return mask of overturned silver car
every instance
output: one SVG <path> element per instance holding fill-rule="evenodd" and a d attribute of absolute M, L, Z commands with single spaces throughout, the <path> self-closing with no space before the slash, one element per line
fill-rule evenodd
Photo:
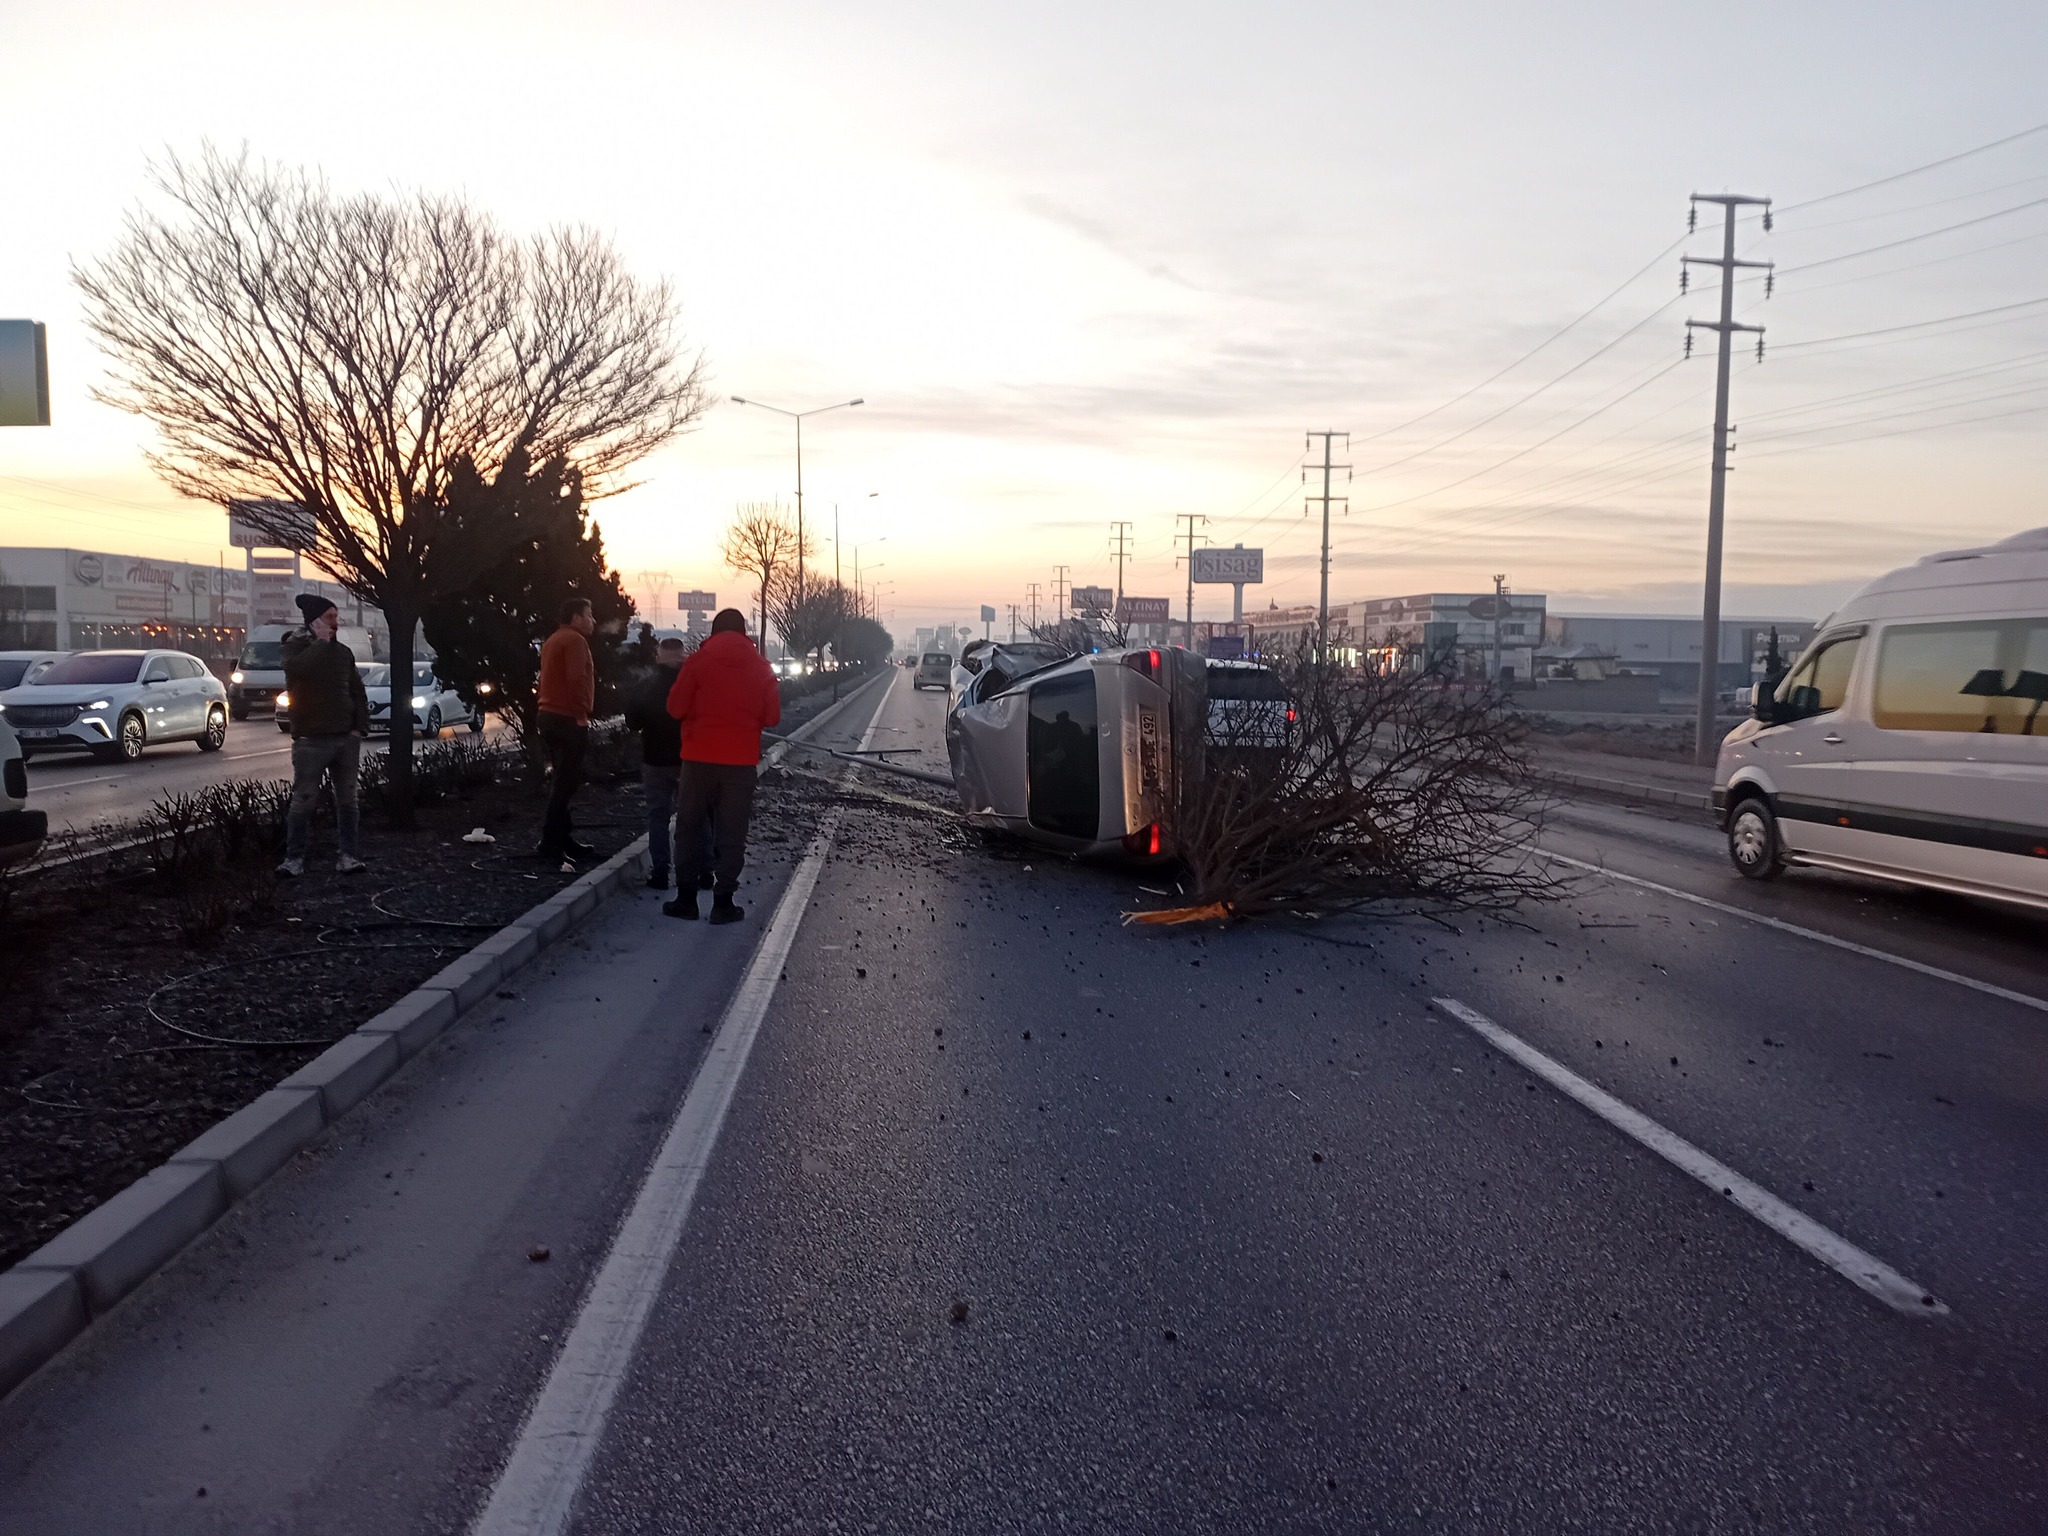
<path fill-rule="evenodd" d="M 1149 648 L 1111 651 L 1047 660 L 1047 646 L 988 646 L 974 675 L 956 695 L 945 726 L 951 770 L 967 821 L 1077 854 L 1120 854 L 1141 859 L 1172 857 L 1177 806 L 1200 780 L 1207 756 L 1217 749 L 1210 663 L 1188 650 Z M 1262 695 L 1252 707 L 1267 710 L 1256 739 L 1270 742 L 1275 729 L 1284 733 L 1289 712 L 1284 691 L 1270 672 L 1238 663 L 1218 691 L 1236 701 L 1233 727 L 1240 736 L 1246 692 Z M 1254 672 L 1262 686 L 1246 690 Z"/>

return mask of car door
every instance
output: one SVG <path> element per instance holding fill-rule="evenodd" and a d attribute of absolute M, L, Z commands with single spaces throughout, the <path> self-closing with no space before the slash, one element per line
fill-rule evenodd
<path fill-rule="evenodd" d="M 180 654 L 172 658 L 178 732 L 182 735 L 201 736 L 206 728 L 208 712 L 212 700 L 208 685 L 209 675 L 204 665 L 196 657 Z"/>
<path fill-rule="evenodd" d="M 144 715 L 147 736 L 150 741 L 174 740 L 180 733 L 180 723 L 186 706 L 179 696 L 179 681 L 172 656 L 157 652 L 146 659 L 139 677 L 139 705 Z"/>
<path fill-rule="evenodd" d="M 1782 710 L 1793 716 L 1756 733 L 1749 745 L 1777 791 L 1774 805 L 1785 845 L 1797 851 L 1854 856 L 1857 836 L 1847 812 L 1853 798 L 1854 733 L 1844 708 L 1855 685 L 1865 632 L 1860 628 L 1824 636 L 1781 683 L 1776 696 Z"/>

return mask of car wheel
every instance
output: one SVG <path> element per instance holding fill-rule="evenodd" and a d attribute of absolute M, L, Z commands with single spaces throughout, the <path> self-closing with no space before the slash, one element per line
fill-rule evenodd
<path fill-rule="evenodd" d="M 438 705 L 430 709 L 426 720 L 425 731 L 426 739 L 432 740 L 438 739 L 442 726 L 442 718 Z"/>
<path fill-rule="evenodd" d="M 115 739 L 111 742 L 93 749 L 96 757 L 103 761 L 116 762 L 139 760 L 147 740 L 146 729 L 142 718 L 138 713 L 123 714 L 119 722 Z"/>
<path fill-rule="evenodd" d="M 1785 868 L 1784 854 L 1775 816 L 1762 796 L 1751 796 L 1738 803 L 1729 820 L 1727 837 L 1729 855 L 1738 872 L 1747 878 L 1763 881 L 1777 878 Z"/>
<path fill-rule="evenodd" d="M 216 706 L 209 710 L 205 730 L 197 742 L 200 751 L 209 753 L 220 751 L 225 742 L 227 731 L 227 713 Z"/>
<path fill-rule="evenodd" d="M 485 718 L 481 709 L 473 707 L 469 713 L 468 724 L 471 734 L 481 734 L 485 728 Z"/>

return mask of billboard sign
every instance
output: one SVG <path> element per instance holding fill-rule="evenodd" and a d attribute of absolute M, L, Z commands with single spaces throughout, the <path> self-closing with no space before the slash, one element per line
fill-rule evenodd
<path fill-rule="evenodd" d="M 1071 606 L 1077 612 L 1107 612 L 1115 601 L 1114 589 L 1098 586 L 1076 586 L 1071 589 Z"/>
<path fill-rule="evenodd" d="M 1206 645 L 1208 658 L 1220 660 L 1243 660 L 1245 653 L 1245 641 L 1242 635 L 1213 633 L 1207 639 Z"/>
<path fill-rule="evenodd" d="M 316 526 L 311 512 L 300 503 L 271 499 L 256 500 L 232 500 L 228 503 L 229 543 L 232 547 L 247 549 L 275 548 L 310 553 L 316 542 Z"/>
<path fill-rule="evenodd" d="M 1263 582 L 1263 549 L 1208 547 L 1192 551 L 1192 582 L 1199 584 L 1258 584 Z"/>
<path fill-rule="evenodd" d="M 699 590 L 677 592 L 676 609 L 685 612 L 703 612 L 717 610 L 717 597 L 714 592 Z"/>
<path fill-rule="evenodd" d="M 1164 597 L 1145 597 L 1125 596 L 1117 605 L 1116 616 L 1119 622 L 1127 624 L 1155 624 L 1170 622 L 1171 599 Z"/>
<path fill-rule="evenodd" d="M 46 328 L 43 323 L 26 320 L 0 320 L 0 426 L 47 426 L 51 424 L 47 356 Z"/>
<path fill-rule="evenodd" d="M 997 615 L 995 607 L 988 605 L 982 605 L 980 609 L 981 622 L 985 624 L 992 624 L 996 619 Z"/>

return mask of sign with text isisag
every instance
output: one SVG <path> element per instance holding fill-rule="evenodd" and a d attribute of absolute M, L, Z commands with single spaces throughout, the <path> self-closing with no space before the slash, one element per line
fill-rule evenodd
<path fill-rule="evenodd" d="M 314 517 L 302 504 L 274 499 L 232 500 L 228 503 L 229 545 L 244 549 L 286 549 L 307 553 L 313 548 L 317 538 Z"/>
<path fill-rule="evenodd" d="M 25 320 L 0 320 L 0 426 L 47 426 L 51 424 L 47 356 L 46 327 L 40 322 Z"/>
<path fill-rule="evenodd" d="M 1114 589 L 1098 586 L 1076 586 L 1071 589 L 1071 606 L 1077 612 L 1107 612 L 1115 601 Z"/>
<path fill-rule="evenodd" d="M 717 608 L 717 597 L 714 592 L 699 590 L 678 592 L 676 606 L 679 611 L 688 612 L 703 612 L 712 611 Z"/>
<path fill-rule="evenodd" d="M 1192 581 L 1197 584 L 1263 584 L 1263 549 L 1208 547 L 1192 551 Z"/>
<path fill-rule="evenodd" d="M 1116 616 L 1119 622 L 1127 624 L 1152 624 L 1165 623 L 1170 620 L 1171 599 L 1163 597 L 1146 597 L 1126 596 L 1117 605 Z"/>
<path fill-rule="evenodd" d="M 981 605 L 980 612 L 981 623 L 990 624 L 996 620 L 997 615 L 995 607 L 988 605 Z"/>

